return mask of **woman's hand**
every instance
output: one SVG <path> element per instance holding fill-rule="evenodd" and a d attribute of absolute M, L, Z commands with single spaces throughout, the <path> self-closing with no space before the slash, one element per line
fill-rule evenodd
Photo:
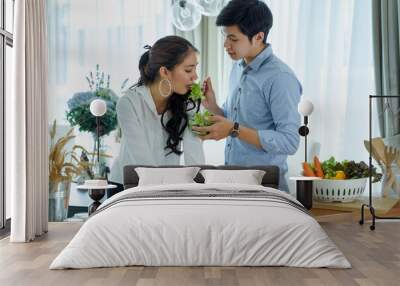
<path fill-rule="evenodd" d="M 202 105 L 208 110 L 215 114 L 221 114 L 221 110 L 217 104 L 215 94 L 212 85 L 210 77 L 207 77 L 203 82 L 202 90 L 205 97 L 206 98 L 202 101 Z"/>

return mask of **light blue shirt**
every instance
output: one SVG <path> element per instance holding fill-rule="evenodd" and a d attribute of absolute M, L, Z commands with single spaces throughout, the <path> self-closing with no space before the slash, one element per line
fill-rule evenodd
<path fill-rule="evenodd" d="M 287 164 L 287 156 L 293 154 L 297 151 L 300 140 L 298 130 L 300 123 L 300 116 L 297 109 L 302 91 L 301 85 L 294 73 L 289 67 L 273 54 L 271 46 L 269 45 L 248 65 L 242 60 L 235 62 L 231 71 L 228 97 L 222 108 L 225 116 L 230 120 L 244 126 L 257 130 L 262 149 L 258 148 L 239 139 L 228 136 L 225 147 L 225 165 L 277 165 L 280 169 L 280 189 L 287 192 L 288 187 L 284 176 L 288 169 Z"/>

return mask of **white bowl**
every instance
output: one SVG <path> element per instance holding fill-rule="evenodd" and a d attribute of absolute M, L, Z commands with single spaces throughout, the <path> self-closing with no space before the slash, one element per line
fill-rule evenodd
<path fill-rule="evenodd" d="M 354 201 L 360 197 L 363 193 L 365 189 L 368 178 L 362 178 L 358 179 L 335 180 L 329 179 L 318 180 L 313 182 L 313 198 L 318 201 L 323 202 L 350 202 Z"/>

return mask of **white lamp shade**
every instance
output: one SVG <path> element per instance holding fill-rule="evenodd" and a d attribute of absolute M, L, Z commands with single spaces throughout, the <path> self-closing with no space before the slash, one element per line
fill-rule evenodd
<path fill-rule="evenodd" d="M 182 31 L 189 31 L 194 29 L 200 23 L 201 19 L 201 7 L 193 0 L 175 0 L 172 6 L 172 22 L 175 26 L 177 28 Z"/>
<path fill-rule="evenodd" d="M 313 111 L 314 107 L 311 101 L 302 98 L 298 105 L 298 111 L 301 115 L 305 116 L 309 116 Z"/>
<path fill-rule="evenodd" d="M 217 16 L 223 7 L 224 1 L 220 0 L 197 0 L 198 5 L 201 7 L 201 13 L 206 16 Z"/>
<path fill-rule="evenodd" d="M 107 111 L 107 106 L 105 101 L 101 99 L 96 99 L 92 101 L 90 105 L 90 112 L 95 116 L 99 117 L 104 115 Z"/>

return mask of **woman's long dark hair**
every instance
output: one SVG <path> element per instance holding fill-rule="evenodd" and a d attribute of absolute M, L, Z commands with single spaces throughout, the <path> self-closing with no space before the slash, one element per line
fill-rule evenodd
<path fill-rule="evenodd" d="M 140 78 L 135 86 L 140 86 L 144 85 L 148 86 L 159 79 L 159 69 L 164 66 L 171 71 L 176 65 L 180 64 L 191 51 L 198 51 L 190 42 L 183 38 L 176 36 L 168 36 L 158 40 L 152 47 L 145 46 L 148 50 L 141 57 L 139 61 Z M 173 93 L 168 99 L 166 109 L 162 114 L 161 119 L 161 123 L 163 127 L 169 135 L 167 140 L 165 149 L 171 149 L 167 155 L 174 153 L 181 156 L 182 151 L 178 149 L 179 145 L 188 122 L 188 117 L 187 112 L 195 108 L 199 110 L 200 106 L 200 102 L 195 102 L 187 97 L 190 92 L 184 95 Z M 171 118 L 164 124 L 164 115 L 170 110 Z"/>

